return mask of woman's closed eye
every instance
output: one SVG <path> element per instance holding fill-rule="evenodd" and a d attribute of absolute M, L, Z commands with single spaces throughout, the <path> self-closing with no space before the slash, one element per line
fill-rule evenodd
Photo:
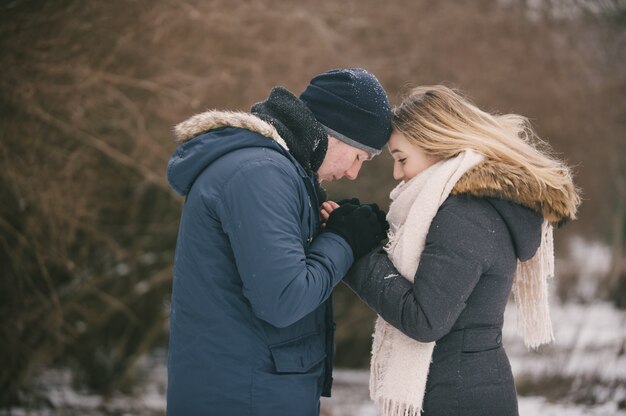
<path fill-rule="evenodd" d="M 399 162 L 402 164 L 404 164 L 406 160 L 406 158 L 401 158 L 403 159 L 398 159 L 398 163 Z"/>

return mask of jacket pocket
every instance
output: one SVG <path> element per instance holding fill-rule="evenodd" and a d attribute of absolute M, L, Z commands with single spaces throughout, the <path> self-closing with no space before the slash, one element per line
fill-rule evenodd
<path fill-rule="evenodd" d="M 275 365 L 277 373 L 306 373 L 323 360 L 326 356 L 322 337 L 319 333 L 310 334 L 285 342 L 269 346 Z"/>

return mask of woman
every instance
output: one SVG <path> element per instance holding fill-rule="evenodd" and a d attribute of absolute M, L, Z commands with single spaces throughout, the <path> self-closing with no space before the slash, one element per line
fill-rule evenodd
<path fill-rule="evenodd" d="M 355 264 L 344 280 L 379 316 L 374 336 L 371 367 L 370 394 L 384 415 L 473 415 L 518 415 L 515 386 L 509 362 L 501 342 L 504 310 L 511 291 L 515 294 L 520 332 L 528 346 L 535 347 L 553 340 L 547 301 L 547 277 L 553 273 L 552 224 L 559 225 L 574 218 L 580 201 L 568 167 L 547 153 L 530 128 L 526 119 L 517 115 L 491 115 L 481 110 L 457 93 L 443 86 L 415 88 L 394 112 L 394 131 L 388 145 L 394 160 L 393 175 L 400 183 L 391 193 L 389 244 L 383 249 L 374 251 Z M 337 204 L 329 201 L 323 206 L 322 217 L 326 220 Z"/>

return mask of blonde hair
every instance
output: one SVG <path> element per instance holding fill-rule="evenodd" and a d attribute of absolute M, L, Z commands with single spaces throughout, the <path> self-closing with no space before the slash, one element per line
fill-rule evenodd
<path fill-rule="evenodd" d="M 454 157 L 466 149 L 472 149 L 489 159 L 519 167 L 528 173 L 531 178 L 536 181 L 541 192 L 551 187 L 571 197 L 576 207 L 580 202 L 580 197 L 573 183 L 571 171 L 567 165 L 552 155 L 550 147 L 538 138 L 532 129 L 528 119 L 516 114 L 492 115 L 480 109 L 459 93 L 443 85 L 435 86 L 423 86 L 412 89 L 401 104 L 393 110 L 393 125 L 395 130 L 403 134 L 411 143 L 430 155 L 444 159 Z"/>

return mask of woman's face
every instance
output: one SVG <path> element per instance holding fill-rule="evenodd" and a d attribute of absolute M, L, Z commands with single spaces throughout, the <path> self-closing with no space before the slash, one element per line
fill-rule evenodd
<path fill-rule="evenodd" d="M 394 130 L 388 143 L 389 150 L 394 160 L 393 171 L 393 175 L 394 179 L 408 181 L 426 169 L 439 161 L 440 159 L 425 153 L 418 147 L 410 143 L 403 134 Z"/>

